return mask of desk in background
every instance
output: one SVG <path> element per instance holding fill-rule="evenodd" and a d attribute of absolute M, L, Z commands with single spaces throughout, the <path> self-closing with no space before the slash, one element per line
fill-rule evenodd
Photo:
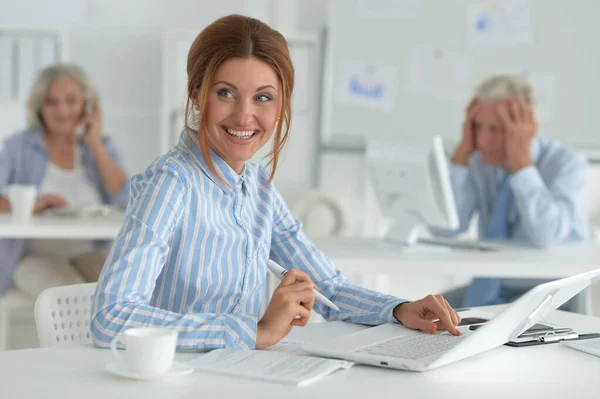
<path fill-rule="evenodd" d="M 337 239 L 315 239 L 316 246 L 333 260 L 338 268 L 346 274 L 355 274 L 368 272 L 387 274 L 401 274 L 407 277 L 429 275 L 460 274 L 472 276 L 528 278 L 559 278 L 600 268 L 600 245 L 596 243 L 581 243 L 542 249 L 514 246 L 503 247 L 497 251 L 486 251 L 464 250 L 434 246 L 418 245 L 413 248 L 403 249 L 372 239 Z"/>
<path fill-rule="evenodd" d="M 520 246 L 508 246 L 495 251 L 486 251 L 464 250 L 434 246 L 418 245 L 413 248 L 405 249 L 372 239 L 327 238 L 315 240 L 315 244 L 326 254 L 345 275 L 350 276 L 368 273 L 378 273 L 388 275 L 400 275 L 405 278 L 430 276 L 435 277 L 455 275 L 470 277 L 475 276 L 513 278 L 560 278 L 600 268 L 600 245 L 596 243 L 580 243 L 543 249 L 539 249 Z M 592 314 L 591 290 L 587 289 L 576 302 L 575 309 L 581 313 Z"/>
<path fill-rule="evenodd" d="M 391 370 L 359 365 L 349 370 L 337 372 L 309 386 L 300 388 L 196 372 L 191 375 L 169 380 L 146 382 L 132 381 L 113 377 L 104 371 L 104 365 L 112 358 L 109 351 L 87 347 L 53 348 L 0 352 L 0 393 L 7 398 L 60 397 L 64 399 L 102 399 L 127 397 L 144 399 L 186 397 L 251 399 L 256 398 L 367 398 L 375 396 L 383 398 L 399 397 L 480 399 L 484 398 L 550 398 L 573 397 L 583 399 L 600 397 L 600 383 L 598 379 L 600 359 L 556 344 L 519 348 L 503 346 L 490 351 L 441 368 L 423 373 Z M 294 328 L 289 338 L 307 341 L 323 341 L 367 327 L 338 322 L 330 323 L 312 324 L 304 328 Z M 584 330 L 600 331 L 600 318 L 555 311 L 545 321 Z M 181 353 L 176 356 L 179 361 L 192 359 L 196 354 Z M 496 306 L 485 309 L 497 312 L 504 307 Z"/>
<path fill-rule="evenodd" d="M 316 246 L 333 260 L 338 268 L 347 275 L 364 273 L 399 274 L 406 277 L 456 274 L 472 276 L 549 278 L 559 278 L 591 270 L 600 267 L 600 245 L 594 243 L 576 244 L 541 250 L 523 247 L 507 247 L 495 252 L 468 251 L 446 248 L 419 246 L 407 250 L 399 249 L 375 240 L 361 239 L 336 239 L 315 239 Z M 29 223 L 13 223 L 8 214 L 0 214 L 0 238 L 55 239 L 114 239 L 122 224 L 122 215 L 115 215 L 105 218 L 75 218 L 43 216 L 35 218 Z"/>
<path fill-rule="evenodd" d="M 95 217 L 86 218 L 82 217 L 45 216 L 34 217 L 31 222 L 25 223 L 19 223 L 11 222 L 11 214 L 0 214 L 0 238 L 23 239 L 61 239 L 110 240 L 115 238 L 121 226 L 123 214 L 113 214 L 103 218 Z"/>

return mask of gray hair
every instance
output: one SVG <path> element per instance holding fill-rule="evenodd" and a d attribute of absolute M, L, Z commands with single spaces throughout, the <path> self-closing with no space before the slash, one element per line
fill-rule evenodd
<path fill-rule="evenodd" d="M 485 80 L 476 88 L 475 95 L 478 98 L 485 101 L 503 100 L 513 96 L 522 97 L 529 106 L 535 106 L 534 92 L 531 83 L 524 78 L 518 75 L 498 75 Z"/>
<path fill-rule="evenodd" d="M 55 82 L 65 77 L 71 78 L 80 86 L 84 100 L 88 104 L 93 103 L 98 97 L 97 90 L 85 73 L 81 67 L 70 64 L 56 64 L 45 68 L 39 72 L 33 84 L 27 103 L 27 124 L 29 128 L 43 128 L 44 124 L 40 114 L 40 110 L 45 100 L 49 86 Z"/>

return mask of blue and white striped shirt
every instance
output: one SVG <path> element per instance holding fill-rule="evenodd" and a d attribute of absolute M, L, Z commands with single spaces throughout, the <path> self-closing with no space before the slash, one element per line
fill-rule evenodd
<path fill-rule="evenodd" d="M 144 173 L 134 176 L 131 186 L 131 198 L 122 227 L 115 241 L 99 280 L 93 305 L 91 329 L 96 346 L 107 347 L 115 335 L 130 327 L 151 326 L 169 326 L 179 331 L 178 350 L 209 350 L 226 347 L 242 349 L 254 348 L 259 311 L 266 279 L 266 262 L 269 257 L 287 268 L 294 267 L 306 272 L 321 291 L 340 308 L 340 313 L 316 303 L 315 310 L 329 320 L 342 320 L 372 325 L 395 321 L 392 310 L 404 300 L 371 291 L 353 284 L 343 277 L 328 258 L 308 239 L 273 185 L 268 183 L 269 173 L 261 166 L 246 162 L 242 175 L 237 175 L 216 153 L 210 153 L 216 169 L 228 184 L 223 183 L 210 172 L 195 141 L 184 133 L 178 145 L 165 155 L 157 159 Z"/>

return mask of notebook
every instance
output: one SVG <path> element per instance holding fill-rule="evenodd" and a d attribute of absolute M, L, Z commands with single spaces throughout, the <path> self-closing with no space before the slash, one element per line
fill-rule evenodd
<path fill-rule="evenodd" d="M 349 361 L 298 355 L 301 351 L 293 344 L 283 343 L 286 347 L 284 352 L 279 352 L 275 350 L 254 350 L 242 351 L 230 349 L 217 349 L 195 359 L 190 362 L 197 371 L 203 371 L 218 374 L 295 386 L 304 386 L 314 382 L 338 370 L 351 368 L 355 363 Z"/>

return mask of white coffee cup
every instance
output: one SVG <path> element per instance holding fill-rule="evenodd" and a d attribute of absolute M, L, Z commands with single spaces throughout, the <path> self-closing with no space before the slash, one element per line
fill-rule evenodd
<path fill-rule="evenodd" d="M 10 202 L 12 219 L 17 222 L 27 222 L 31 220 L 37 196 L 37 190 L 36 186 L 30 185 L 9 185 L 7 188 L 7 194 Z"/>
<path fill-rule="evenodd" d="M 176 350 L 176 346 L 178 334 L 175 330 L 167 328 L 155 327 L 148 327 L 146 328 L 132 328 L 127 330 L 123 333 L 116 336 L 111 343 L 111 349 L 113 354 L 117 360 L 123 363 L 133 372 L 141 374 L 154 375 L 166 373 L 172 367 Z M 117 351 L 117 342 L 121 342 L 125 347 L 125 351 Z"/>

